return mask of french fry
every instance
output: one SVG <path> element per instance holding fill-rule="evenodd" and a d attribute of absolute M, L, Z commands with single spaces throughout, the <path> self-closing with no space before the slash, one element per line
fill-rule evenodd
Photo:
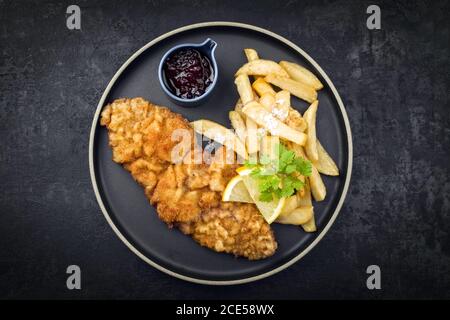
<path fill-rule="evenodd" d="M 305 193 L 305 188 L 300 188 L 302 189 L 298 190 L 297 194 L 299 195 L 297 196 L 303 197 Z M 307 177 L 301 175 L 297 177 L 299 178 L 298 179 L 305 183 L 305 182 L 307 178 Z"/>
<path fill-rule="evenodd" d="M 255 60 L 259 60 L 259 56 L 256 50 L 249 48 L 245 49 L 244 48 L 244 52 L 247 58 L 248 62 L 254 61 Z M 255 79 L 263 78 L 265 76 L 254 76 L 254 80 Z"/>
<path fill-rule="evenodd" d="M 295 130 L 289 127 L 282 122 L 276 118 L 268 111 L 257 102 L 252 101 L 244 105 L 243 110 L 247 117 L 252 119 L 258 124 L 267 129 L 271 134 L 296 143 L 303 146 L 306 142 L 307 138 L 306 134 Z M 248 124 L 247 127 L 248 130 Z"/>
<path fill-rule="evenodd" d="M 278 136 L 265 136 L 261 138 L 260 151 L 260 159 L 262 159 L 262 157 L 266 157 L 271 160 L 275 168 L 278 168 L 279 154 L 279 145 L 280 141 Z"/>
<path fill-rule="evenodd" d="M 266 82 L 268 82 L 284 90 L 288 91 L 295 96 L 310 103 L 317 100 L 317 93 L 314 88 L 303 83 L 293 80 L 292 79 L 275 74 L 269 74 L 264 78 Z"/>
<path fill-rule="evenodd" d="M 268 93 L 274 95 L 274 97 L 276 93 L 275 91 L 270 84 L 265 81 L 264 78 L 258 78 L 257 80 L 253 82 L 252 87 L 257 93 L 259 96 L 263 96 L 263 95 Z"/>
<path fill-rule="evenodd" d="M 272 110 L 272 112 L 276 117 L 282 121 L 286 120 L 289 114 L 290 108 L 290 94 L 289 92 L 285 90 L 280 90 L 282 91 L 277 92 L 275 96 L 275 101 L 276 105 L 275 106 Z"/>
<path fill-rule="evenodd" d="M 244 121 L 239 112 L 235 111 L 231 111 L 229 112 L 229 116 L 231 123 L 231 124 L 235 131 L 237 136 L 240 140 L 241 142 L 245 143 L 246 139 L 246 126 Z"/>
<path fill-rule="evenodd" d="M 287 145 L 288 149 L 293 150 L 296 156 L 297 157 L 301 157 L 305 159 L 307 159 L 307 157 L 304 150 L 304 147 L 294 143 L 290 142 L 288 142 Z"/>
<path fill-rule="evenodd" d="M 267 111 L 272 112 L 274 108 L 276 103 L 275 100 L 275 96 L 270 93 L 265 93 L 259 97 L 259 102 Z"/>
<path fill-rule="evenodd" d="M 298 206 L 312 206 L 312 202 L 310 186 L 309 181 L 306 181 L 305 184 L 304 189 L 305 191 L 303 195 L 302 196 L 298 195 Z"/>
<path fill-rule="evenodd" d="M 317 231 L 317 229 L 315 221 L 314 212 L 310 220 L 303 224 L 302 223 L 302 228 L 303 228 L 305 232 L 309 232 L 309 233 Z"/>
<path fill-rule="evenodd" d="M 301 116 L 299 112 L 291 107 L 287 118 L 285 122 L 288 126 L 298 131 L 303 132 L 307 129 L 307 124 L 303 117 Z"/>
<path fill-rule="evenodd" d="M 321 201 L 325 199 L 326 193 L 326 188 L 320 175 L 318 171 L 312 162 L 311 171 L 311 175 L 308 179 L 309 181 L 309 185 L 308 189 L 310 189 L 313 196 L 316 201 Z M 306 155 L 303 147 L 289 142 L 288 147 L 293 150 L 296 155 L 305 159 L 309 160 Z M 305 204 L 300 204 L 303 205 Z"/>
<path fill-rule="evenodd" d="M 307 180 L 305 184 L 304 191 L 305 191 L 303 196 L 299 196 L 298 200 L 299 206 L 304 207 L 312 206 L 311 192 L 309 183 Z M 305 232 L 313 232 L 317 230 L 315 222 L 314 213 L 315 212 L 312 212 L 312 216 L 310 220 L 303 224 L 302 223 L 302 228 L 303 228 Z"/>
<path fill-rule="evenodd" d="M 336 164 L 318 140 L 317 141 L 318 160 L 316 161 L 312 161 L 313 164 L 317 169 L 320 173 L 331 176 L 338 176 L 339 174 L 339 170 Z"/>
<path fill-rule="evenodd" d="M 259 131 L 258 125 L 251 119 L 250 119 L 242 112 L 243 116 L 241 116 L 245 119 L 246 127 L 247 127 L 246 146 L 250 149 L 249 154 L 250 152 L 250 157 L 252 161 L 256 161 L 257 155 L 257 153 L 259 149 L 259 138 L 258 133 L 259 135 L 258 129 Z M 259 101 L 259 98 L 256 92 L 252 88 L 253 100 L 255 101 Z"/>
<path fill-rule="evenodd" d="M 235 105 L 234 111 L 238 112 L 245 121 L 245 115 L 242 111 L 243 105 L 241 100 L 239 98 Z"/>
<path fill-rule="evenodd" d="M 298 207 L 292 211 L 288 214 L 283 215 L 281 214 L 277 217 L 276 222 L 279 223 L 286 224 L 299 225 L 303 225 L 308 222 L 313 218 L 313 207 L 311 206 L 300 206 L 302 207 Z"/>
<path fill-rule="evenodd" d="M 303 116 L 307 124 L 307 128 L 306 133 L 308 137 L 307 142 L 306 140 L 305 150 L 308 157 L 311 161 L 318 161 L 317 141 L 316 132 L 316 117 L 318 106 L 318 102 L 316 99 L 309 107 L 305 112 Z"/>
<path fill-rule="evenodd" d="M 258 102 L 259 101 L 259 97 L 255 90 L 252 90 L 253 96 L 253 100 Z"/>
<path fill-rule="evenodd" d="M 253 157 L 255 156 L 258 151 L 258 127 L 256 123 L 252 118 L 248 117 L 246 117 L 246 126 L 247 130 L 246 145 L 248 153 Z"/>
<path fill-rule="evenodd" d="M 254 99 L 254 95 L 252 89 L 248 76 L 244 74 L 241 74 L 235 78 L 235 84 L 236 86 L 241 100 L 244 105 Z"/>
<path fill-rule="evenodd" d="M 311 192 L 314 198 L 317 202 L 324 200 L 326 196 L 326 188 L 320 175 L 317 169 L 312 165 L 311 175 L 309 178 Z"/>
<path fill-rule="evenodd" d="M 293 210 L 299 207 L 299 202 L 298 198 L 299 198 L 297 194 L 295 194 L 291 196 L 286 198 L 285 203 L 285 204 L 281 213 L 280 212 L 280 216 L 286 216 L 290 214 Z"/>
<path fill-rule="evenodd" d="M 288 73 L 283 69 L 280 65 L 273 61 L 261 59 L 250 61 L 245 64 L 236 72 L 235 77 L 243 74 L 248 75 L 258 75 L 265 76 L 270 74 L 274 74 L 283 77 L 289 77 Z"/>
<path fill-rule="evenodd" d="M 245 50 L 244 48 L 244 52 L 246 56 L 248 61 L 258 60 L 259 58 L 258 54 L 256 50 L 250 48 L 246 48 Z"/>
<path fill-rule="evenodd" d="M 282 68 L 287 72 L 292 79 L 297 81 L 302 82 L 312 87 L 316 90 L 319 90 L 323 88 L 323 86 L 319 79 L 309 70 L 295 63 L 285 61 L 278 62 Z"/>
<path fill-rule="evenodd" d="M 195 131 L 213 140 L 222 144 L 227 148 L 231 149 L 244 159 L 248 159 L 248 154 L 244 145 L 232 131 L 219 124 L 209 120 L 202 119 L 197 121 L 191 122 L 191 124 Z"/>

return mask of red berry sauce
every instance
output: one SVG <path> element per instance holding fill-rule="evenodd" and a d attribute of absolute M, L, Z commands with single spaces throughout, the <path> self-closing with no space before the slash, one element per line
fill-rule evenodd
<path fill-rule="evenodd" d="M 172 53 L 166 60 L 164 64 L 164 73 L 170 90 L 178 97 L 185 99 L 192 99 L 203 95 L 206 91 L 209 85 L 213 82 L 214 74 L 211 64 L 208 58 L 195 49 L 189 48 L 183 48 Z"/>

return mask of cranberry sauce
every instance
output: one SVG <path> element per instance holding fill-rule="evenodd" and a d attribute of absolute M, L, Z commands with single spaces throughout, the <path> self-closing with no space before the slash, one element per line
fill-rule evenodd
<path fill-rule="evenodd" d="M 203 95 L 206 91 L 209 85 L 213 82 L 214 76 L 213 68 L 208 58 L 195 49 L 189 48 L 183 48 L 171 54 L 164 63 L 164 74 L 169 88 L 177 97 L 185 99 L 192 99 Z"/>

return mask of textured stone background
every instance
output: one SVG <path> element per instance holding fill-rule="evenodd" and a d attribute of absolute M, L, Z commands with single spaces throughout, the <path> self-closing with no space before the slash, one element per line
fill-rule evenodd
<path fill-rule="evenodd" d="M 257 1 L 142 1 L 74 1 L 70 3 L 39 1 L 0 1 L 0 298 L 267 298 L 450 298 L 450 183 L 449 38 L 448 1 Z M 354 166 L 351 186 L 343 209 L 334 226 L 321 243 L 299 263 L 277 275 L 261 281 L 236 287 L 211 287 L 187 283 L 170 277 L 146 265 L 123 245 L 107 224 L 96 202 L 91 186 L 88 169 L 88 139 L 92 116 L 102 92 L 117 69 L 133 52 L 158 35 L 187 24 L 214 20 L 226 20 L 250 23 L 272 30 L 300 45 L 321 65 L 334 82 L 344 100 L 351 122 L 354 140 Z M 65 290 L 65 268 L 71 263 L 82 267 L 82 291 Z M 382 270 L 382 291 L 368 291 L 365 286 L 365 268 L 371 264 L 379 264 Z M 82 9 L 82 31 L 69 31 L 65 26 L 66 6 L 77 3 Z M 367 6 L 373 3 L 380 5 L 382 12 L 382 31 L 368 31 L 365 25 Z"/>

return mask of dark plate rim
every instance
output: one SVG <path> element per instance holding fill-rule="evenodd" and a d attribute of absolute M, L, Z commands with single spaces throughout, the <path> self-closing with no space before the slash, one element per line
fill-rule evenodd
<path fill-rule="evenodd" d="M 268 30 L 255 26 L 243 23 L 220 21 L 206 22 L 189 25 L 168 32 L 154 39 L 138 50 L 123 64 L 115 74 L 107 86 L 97 106 L 94 116 L 90 132 L 89 145 L 89 166 L 91 181 L 96 198 L 102 212 L 108 223 L 120 240 L 134 253 L 140 258 L 153 267 L 176 278 L 195 283 L 211 285 L 231 285 L 247 283 L 262 279 L 275 274 L 287 268 L 299 260 L 315 247 L 320 240 L 324 237 L 336 219 L 344 202 L 349 186 L 352 172 L 353 154 L 353 148 L 350 124 L 344 105 L 334 85 L 330 79 L 320 66 L 305 52 L 299 47 L 285 38 Z M 119 77 L 128 66 L 142 53 L 149 48 L 163 40 L 175 34 L 189 30 L 208 27 L 212 26 L 220 26 L 242 28 L 259 32 L 281 41 L 293 49 L 306 59 L 320 74 L 330 88 L 337 102 L 341 112 L 346 130 L 348 147 L 348 154 L 347 173 L 345 179 L 344 186 L 335 210 L 327 224 L 312 242 L 299 254 L 284 264 L 273 269 L 255 276 L 244 278 L 224 281 L 201 279 L 183 275 L 168 269 L 156 263 L 147 257 L 129 242 L 116 226 L 110 216 L 106 209 L 99 191 L 96 179 L 94 164 L 94 148 L 95 132 L 98 125 L 98 120 L 106 99 L 111 89 Z"/>

